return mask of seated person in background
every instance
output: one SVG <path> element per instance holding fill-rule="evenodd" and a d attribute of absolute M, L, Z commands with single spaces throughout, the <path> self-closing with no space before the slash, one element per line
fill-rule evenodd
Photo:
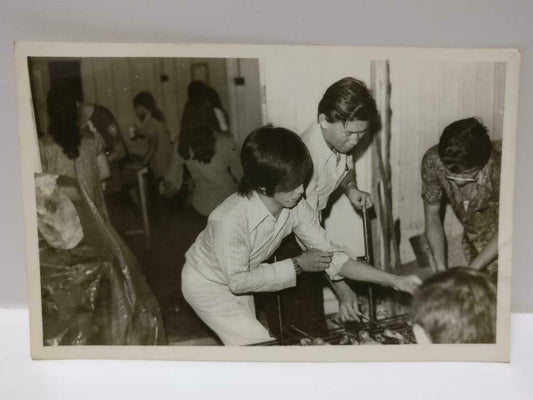
<path fill-rule="evenodd" d="M 498 228 L 501 152 L 501 145 L 492 143 L 487 133 L 487 129 L 478 118 L 468 118 L 451 123 L 445 128 L 437 146 L 430 148 L 424 155 L 421 166 L 422 186 L 422 197 L 424 201 L 425 229 L 438 271 L 443 271 L 447 268 L 446 255 L 446 240 L 440 213 L 443 197 L 448 202 L 463 225 L 463 251 L 469 266 L 474 269 L 483 269 L 497 281 Z"/>
<path fill-rule="evenodd" d="M 383 272 L 361 262 L 350 259 L 345 253 L 330 242 L 315 213 L 306 201 L 299 201 L 313 172 L 313 165 L 309 152 L 299 136 L 290 130 L 266 126 L 251 133 L 245 140 L 241 154 L 241 159 L 244 175 L 237 193 L 230 196 L 210 214 L 207 227 L 203 230 L 186 254 L 186 261 L 182 271 L 182 289 L 184 297 L 201 319 L 215 332 L 225 345 L 244 345 L 270 340 L 271 336 L 265 327 L 256 319 L 253 292 L 278 291 L 296 285 L 296 275 L 302 272 L 318 272 L 325 271 L 331 276 L 339 275 L 351 279 L 378 283 L 392 286 L 400 290 L 411 292 L 421 283 L 416 276 L 398 276 Z M 301 255 L 271 263 L 264 263 L 276 250 L 283 239 L 293 231 L 307 248 Z"/>
<path fill-rule="evenodd" d="M 105 142 L 105 152 L 110 167 L 111 177 L 106 183 L 105 190 L 106 194 L 116 192 L 121 189 L 120 168 L 120 163 L 126 156 L 126 148 L 117 122 L 114 116 L 110 110 L 102 105 L 87 103 L 78 101 L 78 121 L 80 128 L 88 128 L 91 132 L 100 134 Z"/>
<path fill-rule="evenodd" d="M 434 275 L 429 278 L 418 288 L 413 297 L 411 312 L 414 333 L 418 344 L 443 343 L 496 343 L 496 301 L 497 295 L 495 286 L 489 281 L 485 274 L 469 268 L 451 268 L 445 272 Z"/>
<path fill-rule="evenodd" d="M 212 106 L 205 102 L 188 103 L 182 121 L 178 152 L 184 160 L 191 177 L 193 186 L 192 191 L 192 206 L 197 213 L 201 215 L 206 222 L 206 217 L 225 199 L 231 194 L 237 191 L 239 181 L 242 177 L 242 173 L 237 146 L 230 134 L 222 132 Z"/>
<path fill-rule="evenodd" d="M 117 122 L 114 116 L 110 110 L 104 106 L 82 102 L 78 102 L 78 115 L 80 128 L 86 126 L 92 131 L 96 130 L 102 137 L 106 145 L 105 151 L 109 162 L 113 162 L 125 158 L 126 152 L 121 133 Z"/>
<path fill-rule="evenodd" d="M 164 115 L 157 106 L 154 98 L 151 93 L 145 91 L 137 94 L 133 101 L 136 114 L 141 122 L 136 128 L 138 134 L 146 140 L 146 149 L 141 160 L 141 166 L 149 166 L 149 190 L 152 195 L 152 200 L 156 200 L 159 195 L 158 191 L 160 182 L 170 166 L 172 148 L 169 133 L 165 123 Z"/>

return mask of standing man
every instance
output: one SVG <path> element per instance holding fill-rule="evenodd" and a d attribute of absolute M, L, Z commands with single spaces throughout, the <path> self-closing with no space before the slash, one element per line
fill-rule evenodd
<path fill-rule="evenodd" d="M 369 90 L 363 82 L 351 77 L 346 77 L 334 83 L 327 89 L 318 105 L 317 119 L 305 130 L 301 136 L 311 155 L 314 166 L 314 172 L 310 182 L 306 189 L 306 200 L 314 211 L 321 217 L 321 213 L 326 207 L 330 196 L 337 187 L 342 186 L 350 202 L 358 209 L 372 207 L 372 202 L 368 193 L 361 191 L 357 188 L 356 177 L 353 158 L 351 152 L 361 141 L 365 135 L 371 135 L 371 127 L 378 117 L 376 104 Z M 342 320 L 357 320 L 359 315 L 357 296 L 341 277 L 337 277 L 332 283 L 339 300 L 340 314 Z M 317 294 L 322 299 L 322 291 L 319 286 Z"/>
<path fill-rule="evenodd" d="M 326 207 L 329 197 L 337 187 L 342 186 L 351 203 L 357 208 L 371 207 L 372 203 L 369 194 L 361 191 L 357 188 L 354 164 L 351 152 L 364 136 L 371 134 L 371 127 L 378 117 L 376 104 L 365 84 L 357 79 L 348 77 L 335 82 L 327 89 L 318 105 L 317 119 L 302 133 L 301 138 L 309 151 L 313 164 L 313 174 L 305 191 L 305 199 L 317 217 L 322 220 L 321 213 Z M 298 286 L 284 290 L 281 296 L 281 307 L 285 326 L 294 325 L 314 336 L 321 336 L 328 333 L 324 319 L 323 302 L 323 287 L 329 284 L 323 274 L 300 274 L 298 278 Z M 340 275 L 330 279 L 339 301 L 340 318 L 345 321 L 354 320 L 358 321 L 360 315 L 357 296 Z M 276 253 L 278 259 L 296 256 L 306 249 L 305 245 L 298 241 L 291 235 L 286 238 Z M 279 324 L 276 314 L 280 311 L 273 305 L 273 301 L 266 299 L 265 305 L 271 329 Z"/>

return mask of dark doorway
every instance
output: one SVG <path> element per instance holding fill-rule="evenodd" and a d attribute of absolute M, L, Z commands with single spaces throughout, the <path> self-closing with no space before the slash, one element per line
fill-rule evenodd
<path fill-rule="evenodd" d="M 49 63 L 50 87 L 66 86 L 75 93 L 77 98 L 82 101 L 83 95 L 81 79 L 81 65 L 79 60 L 70 60 L 66 61 L 52 61 Z"/>

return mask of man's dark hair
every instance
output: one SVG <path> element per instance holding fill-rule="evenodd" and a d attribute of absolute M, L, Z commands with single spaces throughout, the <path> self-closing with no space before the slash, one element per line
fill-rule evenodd
<path fill-rule="evenodd" d="M 313 173 L 313 166 L 311 157 L 307 148 L 299 136 L 292 131 L 284 128 L 267 125 L 252 132 L 248 135 L 243 144 L 241 154 L 241 161 L 243 169 L 243 178 L 239 187 L 239 195 L 251 196 L 252 191 L 257 191 L 271 197 L 277 192 L 288 192 L 294 190 L 300 185 L 307 185 Z"/>
<path fill-rule="evenodd" d="M 495 343 L 496 335 L 496 288 L 482 272 L 469 268 L 453 268 L 430 277 L 418 288 L 413 297 L 411 308 L 412 323 L 420 325 L 424 330 L 433 343 Z"/>
<path fill-rule="evenodd" d="M 445 128 L 439 140 L 438 149 L 439 158 L 450 172 L 455 173 L 461 173 L 477 167 L 481 168 L 487 163 L 491 155 L 492 147 L 490 139 L 487 132 L 487 128 L 483 125 L 480 119 L 473 117 L 453 122 Z"/>
<path fill-rule="evenodd" d="M 328 122 L 332 123 L 339 122 L 345 123 L 353 120 L 368 121 L 374 124 L 378 118 L 378 113 L 375 101 L 367 87 L 363 82 L 351 77 L 346 77 L 334 83 L 327 89 L 319 103 L 318 110 L 318 115 L 324 114 Z"/>

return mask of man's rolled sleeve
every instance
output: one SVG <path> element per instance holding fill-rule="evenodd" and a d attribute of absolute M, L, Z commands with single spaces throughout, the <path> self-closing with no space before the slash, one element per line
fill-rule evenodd
<path fill-rule="evenodd" d="M 342 277 L 339 273 L 342 266 L 345 262 L 349 260 L 349 258 L 344 252 L 340 251 L 336 251 L 333 255 L 332 260 L 329 267 L 326 271 L 330 278 L 334 281 L 342 279 Z"/>

